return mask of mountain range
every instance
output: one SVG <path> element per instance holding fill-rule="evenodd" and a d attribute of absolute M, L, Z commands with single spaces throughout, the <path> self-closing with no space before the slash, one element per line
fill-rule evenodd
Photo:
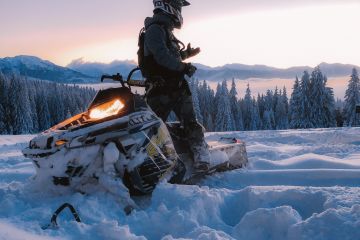
<path fill-rule="evenodd" d="M 49 61 L 43 60 L 37 57 L 31 56 L 26 56 L 22 55 L 20 56 L 12 57 L 0 58 L 0 71 L 5 74 L 13 73 L 32 78 L 57 82 L 62 83 L 83 83 L 94 82 L 95 78 L 92 77 L 75 70 L 66 67 L 62 67 L 55 64 Z"/>
<path fill-rule="evenodd" d="M 137 65 L 134 61 L 114 61 L 108 64 L 92 62 L 86 62 L 81 59 L 75 60 L 65 67 L 59 66 L 49 61 L 33 56 L 19 55 L 21 56 L 0 58 L 0 71 L 5 74 L 10 73 L 14 73 L 31 78 L 43 80 L 53 81 L 61 83 L 97 83 L 102 74 L 114 74 L 119 73 L 125 76 Z M 201 80 L 216 81 L 220 81 L 224 79 L 230 79 L 234 78 L 239 79 L 257 78 L 268 79 L 275 78 L 292 79 L 299 75 L 300 78 L 304 71 L 312 71 L 313 67 L 305 66 L 293 67 L 285 69 L 276 68 L 262 65 L 229 64 L 219 67 L 211 67 L 200 64 L 195 64 L 198 69 L 195 76 Z M 329 77 L 350 76 L 353 67 L 358 68 L 358 66 L 347 64 L 335 64 L 321 63 L 319 65 L 323 73 Z"/>

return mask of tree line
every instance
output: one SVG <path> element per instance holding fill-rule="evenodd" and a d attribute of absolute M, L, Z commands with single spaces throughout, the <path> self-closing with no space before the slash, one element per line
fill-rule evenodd
<path fill-rule="evenodd" d="M 71 116 L 83 112 L 95 94 L 95 90 L 91 88 L 82 88 L 80 87 L 35 80 L 31 80 L 15 75 L 4 75 L 0 73 L 0 134 L 19 134 L 36 133 L 47 129 Z"/>
<path fill-rule="evenodd" d="M 296 77 L 290 98 L 285 87 L 268 90 L 263 94 L 258 94 L 256 98 L 252 94 L 248 83 L 244 98 L 239 97 L 234 78 L 229 88 L 226 80 L 219 83 L 214 91 L 205 80 L 201 82 L 193 78 L 190 83 L 195 111 L 198 121 L 202 123 L 208 131 L 239 131 L 312 128 L 324 128 L 340 126 L 360 126 L 360 115 L 356 113 L 356 106 L 360 106 L 360 82 L 357 70 L 353 69 L 346 92 L 344 101 L 334 99 L 333 89 L 327 86 L 327 78 L 321 71 L 318 66 L 311 74 L 305 71 L 300 79 Z M 35 133 L 45 130 L 70 117 L 86 110 L 89 103 L 96 93 L 94 89 L 35 80 L 31 81 L 16 75 L 4 75 L 0 74 L 0 134 L 20 134 Z M 174 114 L 169 118 L 175 121 Z"/>
<path fill-rule="evenodd" d="M 310 74 L 306 70 L 300 79 L 296 77 L 292 93 L 289 100 L 286 88 L 278 89 L 277 87 L 273 90 L 267 90 L 265 94 L 260 94 L 256 97 L 252 96 L 249 84 L 247 86 L 246 92 L 244 98 L 239 98 L 234 79 L 233 79 L 229 90 L 227 81 L 225 79 L 222 83 L 218 83 L 216 91 L 212 90 L 205 80 L 200 82 L 193 78 L 189 84 L 193 94 L 193 100 L 196 114 L 199 122 L 201 122 L 208 131 L 238 131 L 261 130 L 317 128 L 326 128 L 340 126 L 356 126 L 360 125 L 360 115 L 356 113 L 356 106 L 360 104 L 360 86 L 358 74 L 355 68 L 353 70 L 345 97 L 345 103 L 340 100 L 335 101 L 334 96 L 333 89 L 327 86 L 327 78 L 317 66 Z"/>

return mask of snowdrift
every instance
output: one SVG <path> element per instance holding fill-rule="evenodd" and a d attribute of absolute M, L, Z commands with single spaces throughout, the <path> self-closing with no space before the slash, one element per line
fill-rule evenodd
<path fill-rule="evenodd" d="M 87 195 L 72 193 L 61 195 L 43 190 L 45 186 L 33 184 L 31 176 L 35 173 L 31 161 L 22 157 L 21 151 L 33 136 L 0 136 L 0 239 L 201 239 L 277 239 L 325 239 L 360 239 L 360 128 L 344 128 L 342 129 L 328 129 L 219 133 L 208 133 L 207 138 L 208 142 L 219 137 L 237 137 L 246 141 L 250 166 L 246 169 L 217 174 L 207 178 L 198 186 L 173 185 L 165 183 L 159 185 L 151 197 L 135 199 L 141 209 L 126 217 L 119 201 L 106 192 Z M 76 207 L 84 223 L 79 224 L 73 220 L 70 213 L 65 211 L 58 219 L 59 229 L 41 230 L 42 226 L 48 223 L 54 210 L 64 202 L 70 202 Z"/>

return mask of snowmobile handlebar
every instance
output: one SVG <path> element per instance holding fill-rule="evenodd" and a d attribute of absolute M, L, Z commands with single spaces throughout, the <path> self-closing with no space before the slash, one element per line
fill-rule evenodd
<path fill-rule="evenodd" d="M 121 76 L 118 72 L 116 75 L 102 75 L 101 80 L 102 83 L 105 79 L 111 79 L 111 80 L 120 82 L 124 88 L 124 81 L 122 75 Z"/>
<path fill-rule="evenodd" d="M 134 73 L 138 71 L 140 71 L 142 70 L 138 67 L 135 68 L 131 71 L 130 72 L 127 78 L 127 83 L 129 86 L 140 87 L 145 87 L 146 85 L 145 86 L 145 81 L 143 80 L 136 80 L 131 78 Z"/>
<path fill-rule="evenodd" d="M 131 86 L 138 87 L 145 87 L 145 81 L 143 80 L 139 80 L 131 79 L 133 73 L 140 70 L 140 68 L 134 68 L 129 74 L 126 81 L 125 82 L 123 77 L 123 76 L 118 73 L 115 75 L 102 75 L 101 78 L 101 82 L 102 82 L 106 79 L 110 79 L 114 81 L 120 82 L 123 87 L 125 87 L 125 83 L 129 86 L 129 89 Z"/>
<path fill-rule="evenodd" d="M 138 87 L 145 87 L 146 85 L 145 86 L 145 82 L 146 81 L 142 80 L 129 79 L 128 81 L 127 79 L 127 83 L 129 86 Z"/>

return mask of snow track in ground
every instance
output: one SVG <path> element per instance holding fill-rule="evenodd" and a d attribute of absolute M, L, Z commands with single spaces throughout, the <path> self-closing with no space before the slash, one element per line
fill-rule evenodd
<path fill-rule="evenodd" d="M 314 170 L 310 169 L 292 169 L 290 170 L 257 170 L 243 171 L 239 170 L 228 173 L 218 174 L 208 178 L 205 185 L 215 188 L 241 189 L 248 186 L 275 186 L 279 185 L 286 186 L 305 186 L 328 187 L 334 186 L 355 187 L 359 187 L 360 183 L 360 170 L 336 169 L 318 169 Z"/>
<path fill-rule="evenodd" d="M 342 129 L 327 129 L 247 132 L 235 133 L 211 133 L 207 135 L 208 140 L 213 140 L 216 136 L 239 137 L 246 142 L 250 164 L 248 168 L 215 175 L 204 180 L 200 186 L 188 186 L 161 184 L 157 187 L 151 199 L 142 197 L 137 201 L 141 207 L 129 216 L 125 215 L 118 201 L 109 194 L 100 193 L 89 196 L 75 193 L 59 196 L 44 191 L 42 187 L 32 183 L 31 177 L 35 172 L 30 161 L 22 157 L 20 150 L 27 145 L 32 136 L 0 136 L 0 239 L 157 239 L 242 239 L 251 240 L 272 239 L 281 240 L 286 239 L 297 240 L 308 239 L 341 240 L 360 239 L 360 128 L 344 128 Z M 76 207 L 84 223 L 75 223 L 68 212 L 64 212 L 59 219 L 59 230 L 42 230 L 41 226 L 47 224 L 54 210 L 64 202 L 70 202 Z"/>

